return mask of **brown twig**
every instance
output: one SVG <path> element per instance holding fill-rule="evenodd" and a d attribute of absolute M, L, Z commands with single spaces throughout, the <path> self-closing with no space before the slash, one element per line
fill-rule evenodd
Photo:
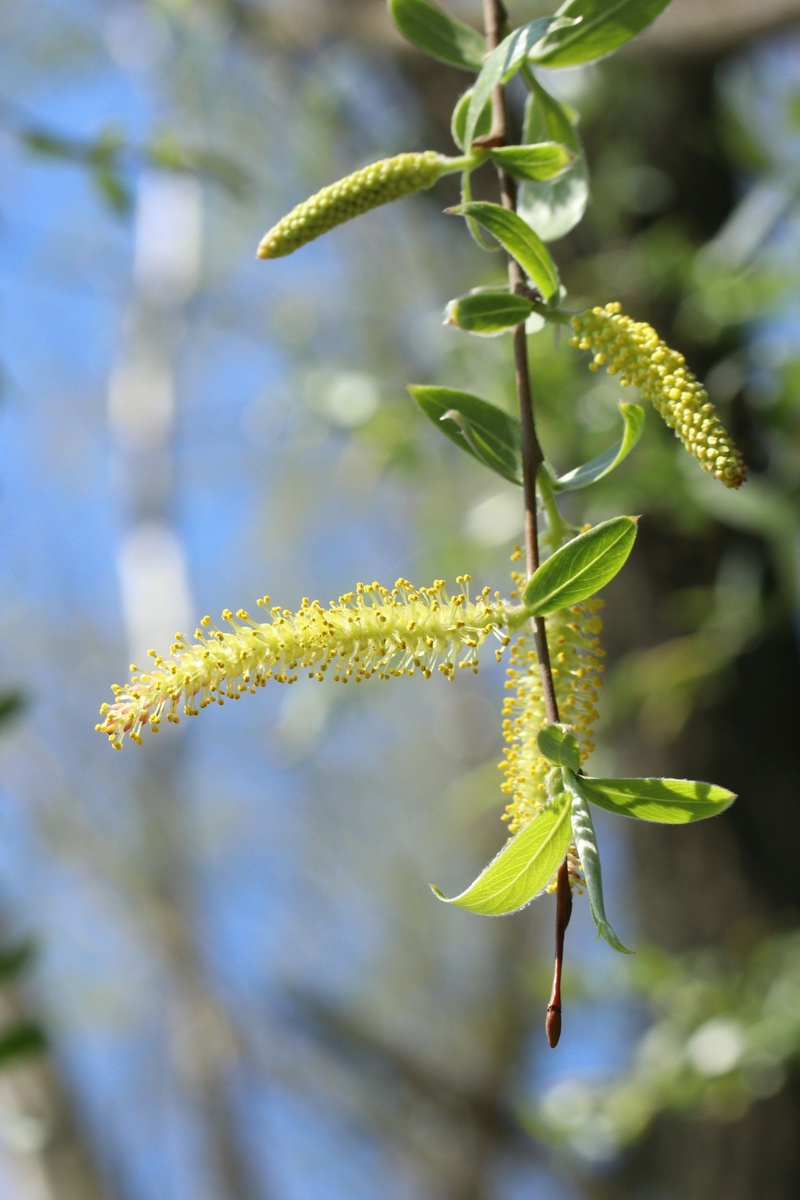
<path fill-rule="evenodd" d="M 565 932 L 570 920 L 572 908 L 572 895 L 566 859 L 559 871 L 557 880 L 555 959 L 553 985 L 547 1011 L 545 1026 L 547 1039 L 551 1048 L 555 1048 L 560 1038 L 562 1025 L 561 1008 L 561 981 Z"/>
<path fill-rule="evenodd" d="M 544 458 L 536 431 L 525 325 L 521 324 L 514 328 L 512 336 L 521 427 L 521 449 L 525 514 L 525 546 L 528 577 L 535 572 L 540 562 L 538 539 L 538 511 L 536 489 L 536 476 Z M 546 1027 L 549 1044 L 553 1047 L 557 1044 L 561 1030 L 561 1005 L 560 990 L 564 935 L 571 913 L 571 891 L 566 859 L 559 869 L 557 880 L 556 949 L 554 985 L 547 1016 Z M 532 621 L 540 670 L 546 716 L 549 723 L 558 723 L 559 715 L 544 619 L 536 616 Z M 501 0 L 483 0 L 484 26 L 489 51 L 495 50 L 502 39 L 506 23 L 506 13 Z M 507 141 L 508 122 L 504 87 L 499 86 L 492 95 L 491 145 L 502 145 Z M 513 179 L 498 165 L 497 170 L 502 205 L 510 211 L 516 212 L 516 186 Z M 514 292 L 527 288 L 525 275 L 517 262 L 509 256 L 508 270 L 510 290 Z"/>

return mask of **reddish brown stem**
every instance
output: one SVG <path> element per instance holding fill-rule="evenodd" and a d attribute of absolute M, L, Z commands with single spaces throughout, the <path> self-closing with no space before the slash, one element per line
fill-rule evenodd
<path fill-rule="evenodd" d="M 536 431 L 525 325 L 521 324 L 513 329 L 513 346 L 521 428 L 521 450 L 525 515 L 525 546 L 528 577 L 535 572 L 540 562 L 538 539 L 538 510 L 536 490 L 536 476 L 544 458 Z M 559 1040 L 561 1029 L 561 970 L 563 955 L 564 934 L 571 914 L 571 892 L 566 860 L 559 870 L 557 879 L 556 956 L 553 992 L 547 1014 L 546 1029 L 549 1043 L 553 1048 Z M 536 616 L 532 621 L 540 671 L 546 717 L 549 723 L 559 722 L 559 715 L 544 619 Z M 489 51 L 495 50 L 502 39 L 507 16 L 501 0 L 483 0 L 484 26 Z M 492 145 L 502 145 L 506 142 L 508 125 L 505 92 L 501 85 L 492 95 L 492 123 L 490 141 Z M 516 186 L 514 180 L 499 166 L 497 170 L 502 205 L 510 211 L 516 212 Z M 508 268 L 510 290 L 514 292 L 526 289 L 528 285 L 523 270 L 510 256 Z"/>
<path fill-rule="evenodd" d="M 548 1006 L 545 1027 L 547 1039 L 551 1048 L 555 1048 L 560 1038 L 562 1025 L 561 984 L 565 932 L 570 920 L 572 909 L 572 895 L 567 860 L 559 868 L 557 879 L 556 909 L 555 964 L 552 990 Z"/>

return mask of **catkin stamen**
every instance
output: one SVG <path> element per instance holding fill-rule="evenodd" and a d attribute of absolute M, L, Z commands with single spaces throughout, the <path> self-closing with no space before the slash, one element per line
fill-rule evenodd
<path fill-rule="evenodd" d="M 135 670 L 128 687 L 113 686 L 114 702 L 102 705 L 98 730 L 107 734 L 114 748 L 121 748 L 125 736 L 138 743 L 145 726 L 157 731 L 164 717 L 177 724 L 180 714 L 195 715 L 204 707 L 253 692 L 270 680 L 291 685 L 301 673 L 321 681 L 329 669 L 337 682 L 363 682 L 375 674 L 382 678 L 419 673 L 429 679 L 434 671 L 452 680 L 457 666 L 477 670 L 479 648 L 491 632 L 498 635 L 503 646 L 524 617 L 523 610 L 512 608 L 486 589 L 471 603 L 463 593 L 451 597 L 441 579 L 428 588 L 417 588 L 402 578 L 391 591 L 377 584 L 361 584 L 325 609 L 319 602 L 304 599 L 297 613 L 269 606 L 269 596 L 258 603 L 270 613 L 267 621 L 254 621 L 244 610 L 223 612 L 222 618 L 229 628 L 220 630 L 205 616 L 192 644 L 177 633 L 169 660 L 152 652 L 155 667 L 149 672 Z"/>

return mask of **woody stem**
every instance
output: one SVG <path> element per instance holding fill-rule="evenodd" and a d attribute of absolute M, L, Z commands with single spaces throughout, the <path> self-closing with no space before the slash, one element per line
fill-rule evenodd
<path fill-rule="evenodd" d="M 512 334 L 516 381 L 521 425 L 521 449 L 525 514 L 525 544 L 527 575 L 532 575 L 540 564 L 536 478 L 544 457 L 536 430 L 525 323 L 515 326 Z M 571 911 L 571 895 L 566 859 L 559 869 L 557 883 L 556 956 L 554 994 L 558 991 L 558 1033 L 551 1039 L 551 1013 L 548 1009 L 547 1035 L 552 1047 L 556 1044 L 560 1030 L 560 985 L 564 935 Z M 532 621 L 541 676 L 545 713 L 549 723 L 559 722 L 559 715 L 544 619 L 536 616 Z M 483 0 L 484 26 L 489 52 L 493 51 L 502 40 L 506 22 L 506 13 L 501 0 Z M 507 107 L 504 88 L 500 85 L 492 94 L 492 122 L 490 140 L 492 145 L 505 145 L 508 135 Z M 497 171 L 502 205 L 511 212 L 516 212 L 516 186 L 513 179 L 498 165 Z M 509 285 L 512 292 L 525 291 L 528 285 L 522 269 L 513 258 L 509 257 L 508 269 Z"/>

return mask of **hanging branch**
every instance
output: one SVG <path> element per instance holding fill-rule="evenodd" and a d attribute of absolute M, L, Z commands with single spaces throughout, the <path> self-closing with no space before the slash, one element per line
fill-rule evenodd
<path fill-rule="evenodd" d="M 460 668 L 475 670 L 487 644 L 511 660 L 503 711 L 505 814 L 510 835 L 495 858 L 462 894 L 437 898 L 479 914 L 500 915 L 519 910 L 544 891 L 556 892 L 555 967 L 545 1029 L 551 1047 L 560 1039 L 564 939 L 571 912 L 573 879 L 583 884 L 598 932 L 617 952 L 628 953 L 606 916 L 592 805 L 631 818 L 678 824 L 714 816 L 733 802 L 733 792 L 704 782 L 664 779 L 594 778 L 583 772 L 590 753 L 602 663 L 598 592 L 622 569 L 635 541 L 638 518 L 621 515 L 579 532 L 561 517 L 557 493 L 597 485 L 632 452 L 642 432 L 644 414 L 640 404 L 621 404 L 622 437 L 604 452 L 558 477 L 547 466 L 537 434 L 528 358 L 527 322 L 534 313 L 544 324 L 572 327 L 571 346 L 592 353 L 591 369 L 605 368 L 649 402 L 704 470 L 731 489 L 745 482 L 744 462 L 682 356 L 663 343 L 652 327 L 623 315 L 616 301 L 572 315 L 559 308 L 563 289 L 548 245 L 580 221 L 588 194 L 587 171 L 574 114 L 539 82 L 533 67 L 571 67 L 610 54 L 643 29 L 670 0 L 628 0 L 623 23 L 605 0 L 567 0 L 557 12 L 508 31 L 502 0 L 483 0 L 484 35 L 425 0 L 388 0 L 390 13 L 402 32 L 423 51 L 477 76 L 454 110 L 452 132 L 461 154 L 451 158 L 432 151 L 404 153 L 369 164 L 303 201 L 270 228 L 258 247 L 259 258 L 272 259 L 292 253 L 351 218 L 432 186 L 445 174 L 461 173 L 463 203 L 447 211 L 464 218 L 477 244 L 508 253 L 508 283 L 457 297 L 446 308 L 446 323 L 478 336 L 511 333 L 519 416 L 460 389 L 433 385 L 410 386 L 414 400 L 441 432 L 479 463 L 522 489 L 525 518 L 525 573 L 512 571 L 514 604 L 489 588 L 475 591 L 468 575 L 457 576 L 455 591 L 439 580 L 420 588 L 401 578 L 390 588 L 363 582 L 328 606 L 306 599 L 296 613 L 260 598 L 261 614 L 224 610 L 222 629 L 204 617 L 192 640 L 178 633 L 167 657 L 152 651 L 153 667 L 135 674 L 101 710 L 100 729 L 117 749 L 203 708 L 275 684 L 293 684 L 301 673 L 319 681 L 442 675 L 452 681 Z M 528 93 L 521 141 L 509 139 L 504 85 L 518 73 Z M 470 175 L 491 160 L 496 169 L 501 203 L 472 202 Z M 539 555 L 539 504 L 547 515 L 548 558 Z M 548 631 L 556 657 L 562 725 L 548 645 Z"/>
<path fill-rule="evenodd" d="M 531 577 L 540 565 L 538 537 L 538 508 L 536 478 L 544 457 L 537 435 L 530 375 L 526 330 L 524 321 L 513 328 L 512 337 L 521 432 L 521 451 L 525 513 L 525 545 L 527 573 Z M 557 1045 L 561 1032 L 561 978 L 565 932 L 571 916 L 571 892 L 566 858 L 559 868 L 557 882 L 556 940 L 553 993 L 547 1010 L 546 1033 L 551 1049 Z M 545 622 L 542 617 L 533 617 L 533 623 L 547 721 L 551 723 L 559 723 L 559 712 L 552 672 Z M 491 52 L 501 43 L 507 15 L 501 0 L 484 0 L 484 24 L 488 47 Z M 506 145 L 508 129 L 507 110 L 504 87 L 498 86 L 492 94 L 492 143 L 499 146 Z M 516 188 L 513 178 L 496 163 L 502 206 L 512 212 L 516 212 Z M 528 289 L 527 280 L 516 259 L 508 255 L 508 270 L 510 292 L 524 294 Z"/>

